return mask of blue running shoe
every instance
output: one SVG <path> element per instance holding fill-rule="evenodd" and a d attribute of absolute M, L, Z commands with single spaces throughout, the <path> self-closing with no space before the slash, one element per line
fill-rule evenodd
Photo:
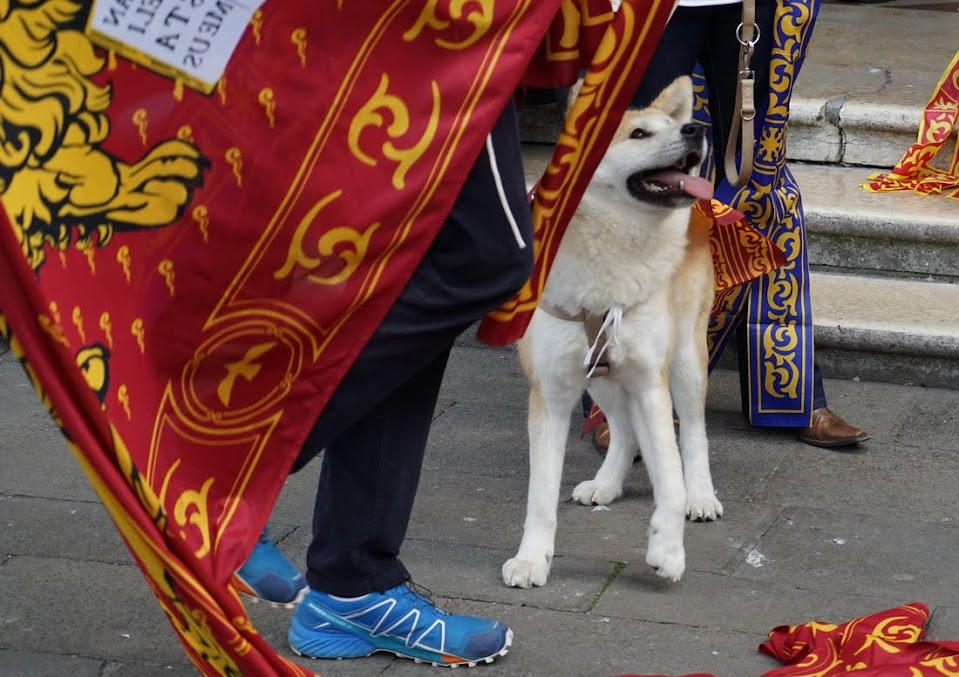
<path fill-rule="evenodd" d="M 495 658 L 506 654 L 512 642 L 512 632 L 504 623 L 476 617 L 450 614 L 438 609 L 428 598 L 411 589 L 407 583 L 381 593 L 373 593 L 357 598 L 345 599 L 312 590 L 299 606 L 293 616 L 288 636 L 289 643 L 296 654 L 313 658 L 353 658 L 367 656 L 377 651 L 384 651 L 437 666 L 475 665 L 480 662 L 491 663 Z"/>
<path fill-rule="evenodd" d="M 233 581 L 238 591 L 252 597 L 254 601 L 265 600 L 276 606 L 294 608 L 306 596 L 309 588 L 302 573 L 282 554 L 269 537 L 265 528 L 247 560 L 241 568 L 234 573 Z"/>

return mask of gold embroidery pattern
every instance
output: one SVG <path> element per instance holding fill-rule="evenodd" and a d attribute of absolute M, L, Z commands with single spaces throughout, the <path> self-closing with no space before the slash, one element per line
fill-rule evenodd
<path fill-rule="evenodd" d="M 812 27 L 813 5 L 817 2 L 791 2 L 787 0 L 779 4 L 775 21 L 774 39 L 770 67 L 770 98 L 765 123 L 755 158 L 755 178 L 732 199 L 732 206 L 745 214 L 750 222 L 786 253 L 787 264 L 760 278 L 756 288 L 760 294 L 769 319 L 759 340 L 761 368 L 754 372 L 762 375 L 757 385 L 761 388 L 760 403 L 778 400 L 788 400 L 795 403 L 780 411 L 802 413 L 805 400 L 803 376 L 811 366 L 804 362 L 811 349 L 808 330 L 796 322 L 808 314 L 806 286 L 805 253 L 802 249 L 803 225 L 798 187 L 785 163 L 785 130 L 788 123 L 789 96 L 801 50 Z"/>
<path fill-rule="evenodd" d="M 312 272 L 306 277 L 312 282 L 324 285 L 334 285 L 343 282 L 355 272 L 365 258 L 371 237 L 380 224 L 374 222 L 362 233 L 346 226 L 327 228 L 323 235 L 318 238 L 316 247 L 319 257 L 310 257 L 303 251 L 303 243 L 310 227 L 324 208 L 343 194 L 339 189 L 319 200 L 300 222 L 293 236 L 286 261 L 282 267 L 274 273 L 274 278 L 280 280 L 288 277 L 297 265 L 313 272 L 332 258 L 337 258 L 342 265 L 331 273 L 326 275 Z"/>
<path fill-rule="evenodd" d="M 562 0 L 556 20 L 562 21 L 562 28 L 558 32 L 558 38 L 551 31 L 547 33 L 545 42 L 548 61 L 555 62 L 576 60 L 580 58 L 579 39 L 581 28 L 602 24 L 611 21 L 612 17 L 611 10 L 594 15 L 583 15 L 584 11 L 595 8 L 594 4 L 577 0 Z"/>
<path fill-rule="evenodd" d="M 290 39 L 292 43 L 296 46 L 296 50 L 298 55 L 301 67 L 305 68 L 307 64 L 307 48 L 308 44 L 307 37 L 307 32 L 305 28 L 297 28 L 292 33 Z"/>
<path fill-rule="evenodd" d="M 275 109 L 276 111 L 276 103 L 274 97 L 274 92 L 270 87 L 265 87 L 259 92 L 258 101 L 263 108 L 270 127 L 274 128 L 276 124 Z"/>
<path fill-rule="evenodd" d="M 433 104 L 427 126 L 419 140 L 415 141 L 412 146 L 404 149 L 397 148 L 392 141 L 406 136 L 410 128 L 410 114 L 407 106 L 400 98 L 387 93 L 389 85 L 389 77 L 385 72 L 381 77 L 378 88 L 367 103 L 363 106 L 351 122 L 348 134 L 348 141 L 351 152 L 358 160 L 370 166 L 375 166 L 378 160 L 360 148 L 360 138 L 368 128 L 384 129 L 390 140 L 384 142 L 381 147 L 382 157 L 395 163 L 397 167 L 393 174 L 392 184 L 395 189 L 400 190 L 405 187 L 405 176 L 413 165 L 426 151 L 435 136 L 439 124 L 440 106 L 440 93 L 436 81 L 430 82 Z M 390 120 L 386 125 L 387 113 Z"/>
<path fill-rule="evenodd" d="M 425 28 L 429 28 L 439 33 L 448 32 L 459 35 L 463 33 L 462 27 L 464 23 L 472 26 L 472 33 L 454 42 L 437 36 L 434 41 L 436 45 L 449 50 L 463 50 L 473 45 L 484 37 L 492 27 L 494 4 L 493 0 L 446 0 L 444 13 L 450 19 L 441 19 L 438 15 L 439 0 L 427 0 L 421 13 L 415 24 L 403 36 L 405 40 L 411 41 L 417 38 Z"/>

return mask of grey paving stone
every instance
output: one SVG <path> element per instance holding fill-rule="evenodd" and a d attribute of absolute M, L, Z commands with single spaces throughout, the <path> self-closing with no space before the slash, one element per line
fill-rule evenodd
<path fill-rule="evenodd" d="M 31 555 L 50 558 L 63 558 L 129 564 L 133 564 L 133 560 L 106 511 L 101 505 L 93 503 L 13 496 L 0 496 L 0 552 L 13 555 Z"/>
<path fill-rule="evenodd" d="M 10 495 L 50 497 L 81 501 L 97 501 L 96 496 L 68 448 L 63 437 L 41 405 L 18 362 L 8 355 L 0 357 L 0 468 L 0 494 Z"/>
<path fill-rule="evenodd" d="M 550 583 L 545 588 L 526 590 L 508 588 L 502 583 L 500 572 L 503 562 L 512 555 L 512 551 L 450 542 L 443 540 L 408 538 L 402 547 L 401 558 L 413 577 L 413 581 L 442 597 L 520 604 L 569 611 L 584 611 L 588 608 L 612 570 L 613 564 L 600 558 L 561 556 L 555 558 Z M 310 535 L 306 530 L 299 530 L 283 543 L 284 549 L 304 553 Z"/>
<path fill-rule="evenodd" d="M 946 641 L 950 641 L 954 642 L 959 641 L 959 606 L 936 606 L 932 611 L 932 615 L 929 623 L 927 627 L 927 638 L 931 640 Z"/>
<path fill-rule="evenodd" d="M 586 611 L 600 592 L 604 583 L 613 571 L 613 563 L 604 560 L 561 555 L 554 557 L 549 584 L 542 588 L 526 590 L 505 587 L 500 575 L 502 563 L 514 552 L 465 546 L 438 541 L 414 540 L 404 544 L 403 558 L 414 577 L 414 582 L 420 582 L 441 597 L 492 602 L 566 611 Z"/>
<path fill-rule="evenodd" d="M 895 440 L 901 445 L 917 447 L 923 453 L 939 451 L 952 452 L 959 452 L 959 390 L 931 389 L 919 389 L 916 406 L 911 412 Z M 955 517 L 959 518 L 959 499 L 953 501 Z"/>
<path fill-rule="evenodd" d="M 495 401 L 507 401 L 507 394 L 520 393 L 521 397 L 515 404 L 522 412 L 525 419 L 527 382 L 519 363 L 514 347 L 496 348 L 483 346 L 474 348 L 466 347 L 455 350 L 450 358 L 441 391 L 441 398 L 452 399 L 458 402 L 471 402 L 486 406 Z M 496 394 L 500 396 L 491 398 L 490 394 Z"/>
<path fill-rule="evenodd" d="M 959 530 L 954 526 L 900 519 L 894 512 L 870 515 L 834 510 L 791 506 L 757 544 L 750 560 L 741 562 L 735 569 L 734 576 L 763 581 L 782 580 L 818 595 L 839 593 L 869 595 L 881 590 L 905 603 L 916 601 L 928 604 L 954 604 L 959 597 L 959 576 L 953 564 L 959 547 Z"/>
<path fill-rule="evenodd" d="M 103 666 L 103 660 L 49 653 L 14 650 L 0 648 L 0 677 L 37 677 L 57 675 L 59 677 L 100 677 Z"/>
<path fill-rule="evenodd" d="M 451 611 L 498 618 L 508 623 L 514 632 L 514 644 L 508 655 L 480 668 L 484 675 L 518 677 L 609 677 L 620 674 L 682 674 L 699 671 L 711 671 L 718 677 L 741 677 L 760 674 L 776 666 L 776 662 L 755 652 L 764 636 L 709 629 L 643 622 L 597 615 L 560 612 L 531 608 L 451 600 L 447 606 Z M 348 661 L 298 661 L 327 677 L 354 677 L 374 674 L 395 677 L 422 675 L 424 667 L 403 659 L 388 659 L 380 654 L 373 657 Z M 281 654 L 294 657 L 288 649 L 279 648 Z"/>
<path fill-rule="evenodd" d="M 868 596 L 841 594 L 817 595 L 790 585 L 788 581 L 777 580 L 766 582 L 692 570 L 688 570 L 680 582 L 671 584 L 660 579 L 644 565 L 631 564 L 617 578 L 602 596 L 592 613 L 613 617 L 700 627 L 720 628 L 756 634 L 762 637 L 777 625 L 793 625 L 815 620 L 837 621 L 856 617 L 901 604 L 903 600 L 879 592 L 878 596 Z"/>
<path fill-rule="evenodd" d="M 903 518 L 959 525 L 959 499 L 954 498 L 956 481 L 959 476 L 959 453 L 899 444 L 888 438 L 877 438 L 864 444 L 854 451 L 827 450 L 807 447 L 785 457 L 779 469 L 775 482 L 767 483 L 759 497 L 761 501 L 787 505 L 816 507 L 823 506 L 863 513 L 873 512 L 895 514 Z M 937 473 L 929 473 L 930 454 L 936 456 Z"/>
<path fill-rule="evenodd" d="M 7 647 L 29 652 L 44 652 L 55 646 L 59 653 L 124 662 L 129 661 L 162 664 L 182 664 L 183 651 L 170 626 L 136 566 L 23 556 L 12 558 L 0 568 L 0 625 L 3 629 L 3 642 Z"/>
<path fill-rule="evenodd" d="M 157 665 L 132 662 L 116 663 L 106 663 L 99 677 L 177 677 L 191 675 L 199 675 L 198 671 L 191 663 L 185 662 L 173 664 Z"/>
<path fill-rule="evenodd" d="M 314 500 L 321 466 L 321 457 L 312 461 L 298 473 L 289 476 L 284 485 L 271 513 L 271 521 L 279 524 L 292 525 L 308 524 L 312 517 Z"/>
<path fill-rule="evenodd" d="M 480 545 L 507 550 L 517 546 L 521 535 L 526 506 L 527 481 L 525 477 L 504 478 L 472 473 L 451 473 L 441 468 L 424 471 L 422 477 L 407 535 L 409 538 L 438 539 L 465 544 Z M 563 486 L 571 492 L 572 484 Z"/>
<path fill-rule="evenodd" d="M 777 665 L 772 659 L 758 655 L 756 649 L 765 636 L 732 632 L 724 629 L 686 627 L 681 625 L 653 623 L 590 614 L 568 613 L 531 608 L 470 602 L 455 604 L 454 611 L 502 619 L 515 631 L 514 645 L 509 654 L 490 665 L 482 666 L 483 674 L 492 677 L 504 676 L 607 677 L 624 674 L 673 675 L 710 671 L 717 677 L 743 677 L 761 674 Z M 422 668 L 407 661 L 396 661 L 385 674 L 402 676 L 418 674 Z"/>

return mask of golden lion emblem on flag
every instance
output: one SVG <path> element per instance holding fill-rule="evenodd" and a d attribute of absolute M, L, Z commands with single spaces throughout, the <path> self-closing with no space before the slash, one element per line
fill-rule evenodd
<path fill-rule="evenodd" d="M 82 30 L 89 5 L 69 0 L 0 0 L 0 135 L 0 196 L 27 260 L 35 271 L 45 262 L 45 244 L 64 251 L 72 243 L 81 248 L 92 246 L 95 233 L 99 247 L 108 243 L 114 231 L 165 226 L 176 221 L 190 201 L 194 189 L 202 183 L 203 170 L 209 163 L 192 144 L 177 138 L 156 143 L 142 158 L 128 164 L 99 147 L 109 134 L 110 121 L 105 112 L 111 104 L 111 85 L 99 85 L 92 79 L 106 64 Z"/>

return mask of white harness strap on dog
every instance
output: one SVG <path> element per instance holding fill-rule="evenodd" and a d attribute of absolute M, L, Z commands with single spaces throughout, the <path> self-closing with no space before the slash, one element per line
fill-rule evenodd
<path fill-rule="evenodd" d="M 597 315 L 583 311 L 573 315 L 544 300 L 539 300 L 538 309 L 560 320 L 584 323 L 589 346 L 583 365 L 586 370 L 588 378 L 603 376 L 610 374 L 610 363 L 603 358 L 609 345 L 616 345 L 619 341 L 619 335 L 624 309 L 620 306 L 613 307 L 603 315 Z"/>
<path fill-rule="evenodd" d="M 619 335 L 624 310 L 621 306 L 614 306 L 607 311 L 595 337 L 592 342 L 584 360 L 583 366 L 587 369 L 587 379 L 596 375 L 609 375 L 609 362 L 602 360 L 608 347 L 619 343 Z M 596 374 L 598 368 L 605 366 L 604 373 Z M 597 347 L 601 339 L 604 339 L 602 344 L 597 353 Z"/>

